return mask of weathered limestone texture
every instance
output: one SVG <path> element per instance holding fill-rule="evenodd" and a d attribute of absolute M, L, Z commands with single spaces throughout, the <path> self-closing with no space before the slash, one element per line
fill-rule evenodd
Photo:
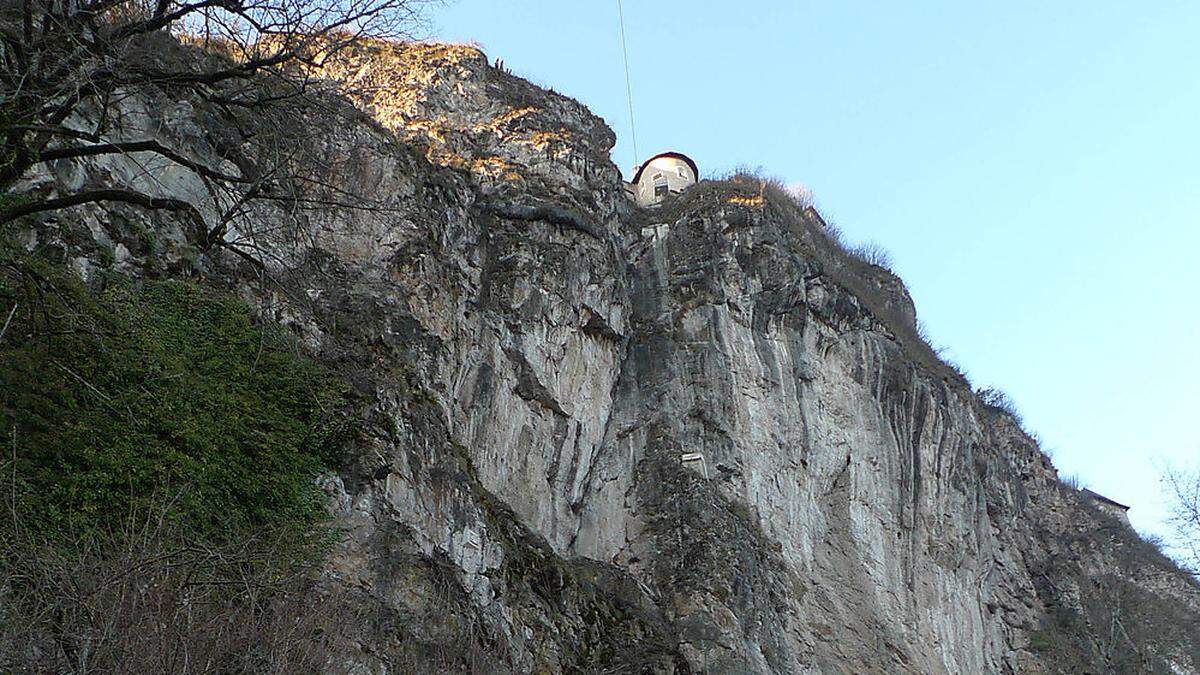
<path fill-rule="evenodd" d="M 342 114 L 303 134 L 335 184 L 370 193 L 378 209 L 317 208 L 298 219 L 263 206 L 258 228 L 243 224 L 227 235 L 245 255 L 203 246 L 183 220 L 126 207 L 78 207 L 29 224 L 28 246 L 55 249 L 87 277 L 100 267 L 100 249 L 116 250 L 115 267 L 129 275 L 193 275 L 235 288 L 353 383 L 363 412 L 362 450 L 351 469 L 323 478 L 335 516 L 348 533 L 327 571 L 331 582 L 354 587 L 374 610 L 358 641 L 330 659 L 330 672 L 977 673 L 1054 672 L 1196 672 L 1200 665 L 1200 588 L 1128 529 L 1059 481 L 1052 464 L 1010 416 L 980 403 L 965 380 L 918 338 L 912 301 L 898 278 L 849 254 L 787 194 L 751 177 L 702 183 L 654 210 L 638 210 L 623 194 L 620 175 L 608 157 L 614 134 L 579 103 L 491 67 L 482 52 L 466 46 L 376 44 L 327 73 L 340 81 Z M 238 155 L 237 131 L 208 103 L 149 90 L 127 98 L 126 136 L 157 138 L 225 171 L 241 171 L 254 159 Z M 130 184 L 191 201 L 210 219 L 220 211 L 196 176 L 176 167 L 149 179 L 132 159 L 109 155 L 50 167 L 25 186 L 45 193 L 89 184 Z M 137 246 L 145 231 L 156 233 L 157 247 Z M 681 463 L 684 453 L 702 453 L 703 462 Z"/>

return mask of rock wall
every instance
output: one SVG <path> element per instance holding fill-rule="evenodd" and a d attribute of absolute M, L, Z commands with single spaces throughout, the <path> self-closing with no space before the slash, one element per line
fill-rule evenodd
<path fill-rule="evenodd" d="M 609 155 L 613 133 L 579 103 L 491 67 L 481 51 L 463 46 L 374 44 L 327 73 L 341 84 L 340 114 L 308 126 L 302 141 L 324 161 L 326 181 L 370 196 L 373 209 L 326 206 L 297 217 L 269 205 L 227 235 L 234 247 L 206 248 L 184 221 L 127 207 L 79 207 L 30 222 L 22 239 L 30 249 L 53 250 L 87 276 L 106 264 L 130 275 L 193 274 L 236 289 L 271 318 L 293 327 L 309 348 L 355 383 L 364 429 L 360 456 L 341 474 L 323 478 L 337 520 L 348 532 L 327 572 L 331 581 L 357 589 L 374 611 L 356 643 L 330 658 L 330 671 L 910 673 L 1136 671 L 1195 672 L 1200 665 L 1200 588 L 1150 547 L 1059 481 L 1052 465 L 1010 416 L 979 403 L 963 377 L 942 362 L 917 335 L 911 300 L 896 277 L 845 252 L 823 225 L 770 184 L 750 178 L 704 183 L 653 211 L 628 203 Z M 248 165 L 218 107 L 151 89 L 128 99 L 124 135 L 157 138 L 227 171 Z M 47 193 L 84 184 L 127 184 L 191 200 L 211 219 L 221 208 L 197 177 L 177 168 L 147 176 L 135 157 L 93 157 L 30 176 L 23 189 Z M 156 247 L 137 246 L 143 232 L 155 232 Z"/>

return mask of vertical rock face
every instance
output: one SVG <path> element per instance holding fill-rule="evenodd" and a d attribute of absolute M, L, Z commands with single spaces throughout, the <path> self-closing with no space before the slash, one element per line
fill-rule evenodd
<path fill-rule="evenodd" d="M 371 123 L 344 114 L 313 140 L 330 159 L 330 180 L 370 194 L 387 208 L 368 212 L 333 208 L 311 214 L 284 235 L 278 228 L 234 233 L 253 244 L 275 284 L 256 283 L 235 256 L 200 255 L 192 269 L 235 286 L 269 317 L 293 326 L 309 347 L 353 381 L 363 400 L 364 446 L 354 466 L 323 480 L 347 537 L 331 564 L 330 579 L 359 589 L 377 617 L 329 668 L 373 673 L 425 670 L 769 673 L 1152 671 L 1195 672 L 1200 665 L 1200 588 L 1130 531 L 1061 483 L 1044 454 L 1007 414 L 980 404 L 961 375 L 941 362 L 916 333 L 911 298 L 892 274 L 852 257 L 791 199 L 760 180 L 705 182 L 654 211 L 640 211 L 623 198 L 619 173 L 608 159 L 613 133 L 578 103 L 497 70 L 473 47 L 370 44 L 334 74 Z M 31 245 L 57 246 L 84 272 L 95 266 L 95 248 L 147 228 L 162 233 L 166 250 L 124 254 L 116 264 L 129 274 L 176 273 L 195 237 L 170 219 L 127 210 L 77 209 L 58 215 L 60 227 L 31 229 Z M 183 140 L 191 157 L 230 164 L 218 117 L 198 101 L 171 104 L 196 134 Z M 53 169 L 29 181 L 40 190 L 122 179 L 108 158 Z M 203 191 L 183 181 L 180 195 L 203 203 Z M 163 93 L 129 99 L 150 109 Z"/>
<path fill-rule="evenodd" d="M 455 439 L 467 449 L 485 487 L 497 493 L 560 552 L 569 545 L 586 478 L 606 427 L 620 361 L 627 318 L 622 255 L 616 234 L 620 176 L 606 156 L 615 139 L 606 125 L 575 101 L 545 91 L 492 67 L 476 49 L 437 45 L 380 45 L 365 49 L 354 77 L 346 81 L 362 105 L 417 148 L 433 163 L 466 171 L 475 190 L 467 224 L 444 243 L 453 251 L 448 262 L 467 261 L 468 278 L 429 292 L 444 298 L 415 298 L 412 308 L 443 347 L 431 367 L 437 374 L 433 386 L 447 406 Z M 426 272 L 417 270 L 411 277 L 418 284 Z"/>

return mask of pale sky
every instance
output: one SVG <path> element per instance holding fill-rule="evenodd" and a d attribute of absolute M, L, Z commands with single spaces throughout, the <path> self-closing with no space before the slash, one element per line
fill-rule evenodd
<path fill-rule="evenodd" d="M 1078 474 L 1090 488 L 1131 506 L 1130 519 L 1142 532 L 1160 532 L 1164 505 L 1156 463 L 1195 464 L 1200 457 L 1200 357 L 1200 20 L 1200 3 L 1185 1 L 848 2 L 624 0 L 639 149 L 643 157 L 668 149 L 688 153 L 708 175 L 747 165 L 810 188 L 822 213 L 853 241 L 876 241 L 890 251 L 932 337 L 978 386 L 995 386 L 1009 392 L 1064 474 Z M 476 42 L 518 74 L 577 98 L 607 120 L 619 137 L 612 159 L 627 171 L 634 163 L 615 0 L 453 0 L 432 13 L 428 34 L 434 39 Z"/>

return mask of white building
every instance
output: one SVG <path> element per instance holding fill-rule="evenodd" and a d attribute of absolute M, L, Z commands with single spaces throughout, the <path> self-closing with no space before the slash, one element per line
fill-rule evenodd
<path fill-rule="evenodd" d="M 698 181 L 699 171 L 694 161 L 682 153 L 664 152 L 651 158 L 639 167 L 628 187 L 639 206 L 646 207 L 660 204 L 669 194 L 679 194 Z"/>

